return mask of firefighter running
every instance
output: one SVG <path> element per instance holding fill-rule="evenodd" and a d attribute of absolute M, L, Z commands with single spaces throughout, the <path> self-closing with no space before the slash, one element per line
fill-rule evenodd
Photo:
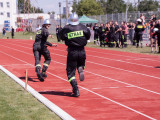
<path fill-rule="evenodd" d="M 80 81 L 83 81 L 84 79 L 84 75 L 83 71 L 85 66 L 86 55 L 84 47 L 87 43 L 87 40 L 89 40 L 91 35 L 90 30 L 85 26 L 79 23 L 78 16 L 76 13 L 72 13 L 69 19 L 69 24 L 64 27 L 61 31 L 60 34 L 60 38 L 65 41 L 65 45 L 68 46 L 67 64 L 66 68 L 67 74 L 68 79 L 73 89 L 73 96 L 76 97 L 80 96 L 78 87 L 77 82 L 75 75 L 76 69 L 78 69 L 79 77 Z"/>
<path fill-rule="evenodd" d="M 50 53 L 48 49 L 47 50 L 47 46 L 54 47 L 58 46 L 56 44 L 52 44 L 49 42 L 47 40 L 48 37 L 52 37 L 53 36 L 49 34 L 48 30 L 50 26 L 51 25 L 49 20 L 47 18 L 46 21 L 45 19 L 41 29 L 37 31 L 36 38 L 35 36 L 35 41 L 33 45 L 33 51 L 35 59 L 35 70 L 37 74 L 38 79 L 42 82 L 45 80 L 43 79 L 47 77 L 46 72 L 49 65 L 51 61 Z M 40 63 L 41 59 L 41 55 L 45 58 L 44 65 L 43 63 L 42 74 L 41 71 L 41 65 Z"/>

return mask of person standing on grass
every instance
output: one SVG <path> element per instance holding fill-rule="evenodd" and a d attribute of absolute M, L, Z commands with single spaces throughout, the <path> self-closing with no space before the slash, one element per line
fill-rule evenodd
<path fill-rule="evenodd" d="M 56 30 L 57 42 L 60 42 L 59 33 L 60 33 L 60 29 L 61 29 L 59 25 L 57 25 L 56 28 Z"/>
<path fill-rule="evenodd" d="M 137 23 L 135 27 L 135 35 L 136 43 L 137 45 L 136 46 L 138 49 L 139 45 L 139 41 L 141 44 L 141 49 L 142 47 L 142 43 L 143 37 L 142 39 L 143 32 L 145 29 L 143 25 L 142 24 L 142 20 L 141 19 L 137 19 Z"/>
<path fill-rule="evenodd" d="M 47 50 L 47 46 L 54 47 L 58 46 L 55 44 L 51 44 L 51 43 L 47 41 L 48 37 L 52 37 L 53 36 L 49 34 L 48 30 L 51 24 L 49 20 L 47 18 L 46 21 L 45 19 L 41 29 L 37 31 L 34 44 L 33 45 L 33 51 L 35 59 L 35 70 L 37 74 L 38 79 L 42 82 L 45 80 L 43 79 L 47 77 L 46 72 L 51 61 L 50 53 L 48 49 Z M 41 74 L 41 66 L 40 62 L 41 60 L 41 55 L 43 56 L 45 60 L 43 65 L 42 72 Z"/>
<path fill-rule="evenodd" d="M 2 32 L 3 38 L 6 38 L 6 31 L 5 27 L 3 27 Z"/>
<path fill-rule="evenodd" d="M 105 42 L 104 44 L 105 40 L 105 37 L 106 31 L 105 27 L 103 23 L 101 23 L 99 29 L 98 33 L 99 31 L 99 33 L 100 46 L 101 48 L 103 44 L 104 46 L 105 48 Z"/>
<path fill-rule="evenodd" d="M 95 45 L 98 40 L 98 33 L 99 27 L 96 22 L 93 28 L 94 34 L 94 43 Z"/>
<path fill-rule="evenodd" d="M 159 49 L 158 53 L 160 53 L 160 29 L 159 28 L 155 28 L 153 29 L 154 33 L 153 35 L 154 37 L 157 36 L 158 44 Z"/>
<path fill-rule="evenodd" d="M 12 40 L 14 37 L 14 29 L 15 28 L 11 27 L 11 32 Z"/>
<path fill-rule="evenodd" d="M 91 35 L 90 30 L 85 26 L 79 23 L 78 16 L 76 13 L 72 13 L 74 14 L 71 14 L 69 20 L 69 24 L 64 27 L 60 32 L 60 38 L 65 41 L 65 45 L 68 46 L 67 64 L 67 69 L 66 67 L 67 75 L 68 79 L 73 89 L 72 88 L 73 94 L 73 96 L 76 97 L 80 96 L 78 87 L 77 82 L 75 75 L 76 69 L 78 69 L 79 77 L 80 81 L 83 81 L 84 79 L 84 75 L 83 71 L 85 66 L 86 55 L 85 51 L 84 46 L 86 46 L 87 42 L 87 40 L 89 40 Z"/>
<path fill-rule="evenodd" d="M 154 42 L 156 44 L 155 47 L 155 54 L 157 51 L 157 43 L 156 45 L 157 42 L 155 38 L 156 37 L 152 35 L 154 34 L 155 23 L 154 21 L 151 25 L 150 32 L 150 36 L 149 37 L 151 44 L 151 52 L 153 53 Z"/>

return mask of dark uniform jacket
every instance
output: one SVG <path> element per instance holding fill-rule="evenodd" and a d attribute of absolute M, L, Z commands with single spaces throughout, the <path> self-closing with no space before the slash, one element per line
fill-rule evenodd
<path fill-rule="evenodd" d="M 135 27 L 135 33 L 139 35 L 142 35 L 145 28 L 144 27 L 142 24 L 137 24 Z"/>
<path fill-rule="evenodd" d="M 90 30 L 85 26 L 81 24 L 75 25 L 69 25 L 71 24 L 67 25 L 60 31 L 60 38 L 63 40 L 65 40 L 65 44 L 69 47 L 83 47 L 87 44 L 87 40 L 91 39 L 90 38 L 90 34 L 91 36 Z"/>
<path fill-rule="evenodd" d="M 98 34 L 99 26 L 95 26 L 93 27 L 94 33 L 95 34 L 97 35 Z"/>
<path fill-rule="evenodd" d="M 34 46 L 33 44 L 34 50 L 39 50 L 47 47 L 48 46 L 52 46 L 52 44 L 47 41 L 47 39 L 49 35 L 49 34 L 48 30 L 44 27 L 42 28 L 38 31 L 37 32 L 35 39 Z"/>

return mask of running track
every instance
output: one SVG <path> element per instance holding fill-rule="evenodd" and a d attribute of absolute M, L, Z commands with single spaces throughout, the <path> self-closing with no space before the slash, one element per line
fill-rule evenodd
<path fill-rule="evenodd" d="M 42 95 L 51 101 L 73 117 L 78 120 L 156 120 L 160 119 L 160 56 L 148 55 L 131 53 L 108 50 L 92 48 L 86 48 L 87 57 L 85 71 L 85 81 L 80 82 L 76 72 L 76 77 L 78 82 L 80 93 L 80 97 L 78 98 L 71 97 L 71 87 L 67 80 L 66 71 L 66 46 L 62 44 L 58 44 L 58 48 L 49 48 L 51 53 L 52 61 L 49 67 L 48 72 L 48 77 L 45 82 L 39 82 L 36 76 L 34 68 L 34 57 L 32 51 L 32 46 L 34 41 L 30 40 L 20 40 L 0 39 L 0 64 L 5 68 L 24 81 L 25 75 L 25 70 L 28 69 L 28 75 L 29 79 L 28 84 Z M 42 62 L 44 60 L 42 57 Z"/>

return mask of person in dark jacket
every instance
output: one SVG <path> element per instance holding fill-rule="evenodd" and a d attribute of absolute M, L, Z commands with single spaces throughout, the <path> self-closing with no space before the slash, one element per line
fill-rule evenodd
<path fill-rule="evenodd" d="M 14 37 L 14 29 L 15 28 L 11 27 L 11 32 L 12 40 Z"/>
<path fill-rule="evenodd" d="M 94 44 L 95 44 L 97 40 L 98 42 L 98 33 L 99 27 L 96 22 L 93 28 L 94 32 Z"/>
<path fill-rule="evenodd" d="M 103 44 L 105 48 L 105 41 L 106 31 L 105 27 L 103 23 L 101 23 L 99 29 L 99 36 L 100 42 L 100 46 L 101 48 Z"/>
<path fill-rule="evenodd" d="M 143 32 L 145 29 L 143 25 L 142 24 L 142 20 L 141 19 L 137 19 L 137 23 L 135 27 L 135 33 L 136 45 L 137 43 L 136 47 L 138 48 L 139 46 L 139 42 L 141 42 L 141 49 L 142 47 L 142 41 L 143 39 L 142 38 Z"/>
<path fill-rule="evenodd" d="M 53 36 L 49 34 L 48 30 L 50 26 L 51 25 L 49 20 L 47 18 L 46 21 L 45 19 L 41 29 L 37 31 L 34 44 L 33 45 L 33 51 L 35 59 L 35 70 L 37 74 L 38 79 L 42 82 L 45 80 L 43 79 L 47 77 L 46 72 L 49 65 L 51 61 L 50 53 L 48 49 L 47 50 L 47 46 L 53 47 L 54 45 L 55 47 L 58 45 L 54 44 L 51 44 L 51 43 L 47 41 L 48 36 L 52 37 Z M 42 72 L 41 74 L 41 66 L 40 62 L 41 60 L 41 55 L 43 56 L 45 60 L 43 65 Z"/>
<path fill-rule="evenodd" d="M 66 68 L 67 74 L 68 79 L 73 89 L 73 96 L 76 97 L 80 96 L 78 87 L 76 79 L 75 74 L 76 69 L 78 69 L 79 77 L 80 81 L 83 81 L 84 79 L 84 75 L 83 71 L 85 66 L 86 55 L 85 51 L 84 46 L 86 46 L 87 42 L 87 40 L 89 40 L 91 35 L 90 30 L 84 25 L 79 23 L 78 16 L 76 13 L 72 13 L 69 19 L 69 24 L 65 26 L 64 27 L 60 32 L 60 38 L 65 41 L 65 45 L 68 46 L 67 64 Z"/>

